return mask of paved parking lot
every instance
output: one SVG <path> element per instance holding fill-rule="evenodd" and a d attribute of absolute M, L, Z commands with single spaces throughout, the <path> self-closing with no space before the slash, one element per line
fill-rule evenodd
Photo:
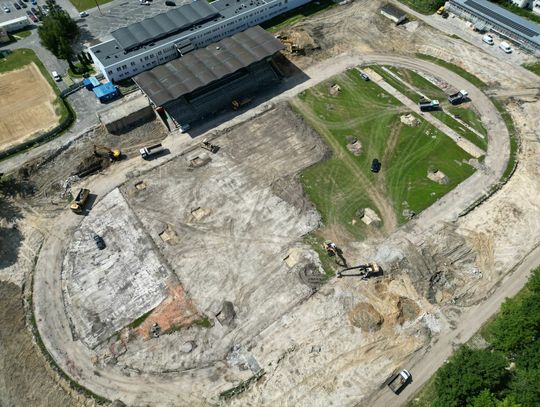
<path fill-rule="evenodd" d="M 27 16 L 27 11 L 32 7 L 36 8 L 36 6 L 31 4 L 29 0 L 27 3 L 22 0 L 13 0 L 7 1 L 3 0 L 5 1 L 0 1 L 0 22 L 2 22 L 14 19 L 25 16 Z M 13 4 L 15 2 L 20 2 L 27 6 L 27 8 L 21 7 L 20 11 L 16 9 Z M 8 7 L 10 11 L 6 13 L 3 8 L 4 6 Z M 42 0 L 37 3 L 43 5 L 46 3 Z"/>

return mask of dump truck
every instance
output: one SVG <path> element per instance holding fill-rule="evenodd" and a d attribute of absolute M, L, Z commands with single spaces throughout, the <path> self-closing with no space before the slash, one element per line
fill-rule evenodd
<path fill-rule="evenodd" d="M 408 371 L 404 369 L 393 377 L 388 383 L 388 387 L 396 394 L 399 394 L 403 389 L 409 382 L 412 376 Z"/>
<path fill-rule="evenodd" d="M 437 110 L 441 107 L 438 100 L 430 100 L 425 98 L 421 98 L 419 102 L 419 107 L 421 111 L 432 111 Z"/>
<path fill-rule="evenodd" d="M 121 152 L 120 150 L 115 148 L 111 148 L 101 145 L 94 145 L 94 154 L 99 157 L 107 157 L 112 161 L 116 161 L 121 159 Z"/>
<path fill-rule="evenodd" d="M 466 100 L 468 96 L 468 92 L 464 90 L 461 90 L 448 96 L 448 100 L 451 104 L 456 105 L 461 103 Z"/>
<path fill-rule="evenodd" d="M 231 103 L 233 110 L 237 110 L 241 107 L 250 103 L 252 99 L 250 98 L 244 98 L 242 99 L 233 99 Z"/>
<path fill-rule="evenodd" d="M 90 189 L 81 188 L 78 192 L 75 198 L 72 202 L 70 206 L 71 210 L 75 213 L 79 214 L 83 212 L 84 207 L 88 199 L 90 193 Z"/>
<path fill-rule="evenodd" d="M 157 154 L 163 151 L 164 151 L 164 149 L 161 143 L 146 147 L 144 147 L 139 150 L 140 154 L 143 159 L 146 159 L 153 155 Z"/>

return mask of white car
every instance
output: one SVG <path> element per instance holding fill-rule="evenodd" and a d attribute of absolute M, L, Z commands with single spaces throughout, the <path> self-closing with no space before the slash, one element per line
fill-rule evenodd
<path fill-rule="evenodd" d="M 85 11 L 83 11 L 79 13 L 79 16 L 82 18 L 87 17 L 89 14 Z"/>
<path fill-rule="evenodd" d="M 510 45 L 506 42 L 505 43 L 504 41 L 499 44 L 499 48 L 503 50 L 506 54 L 512 53 L 512 49 Z"/>
<path fill-rule="evenodd" d="M 61 77 L 57 72 L 58 71 L 52 71 L 52 76 L 54 80 L 58 82 L 61 81 L 62 78 Z"/>
<path fill-rule="evenodd" d="M 8 7 L 4 5 L 3 8 L 3 9 L 5 13 L 9 13 L 10 11 L 9 7 Z"/>
<path fill-rule="evenodd" d="M 494 40 L 492 35 L 488 34 L 485 34 L 482 39 L 485 43 L 490 45 L 494 45 Z"/>

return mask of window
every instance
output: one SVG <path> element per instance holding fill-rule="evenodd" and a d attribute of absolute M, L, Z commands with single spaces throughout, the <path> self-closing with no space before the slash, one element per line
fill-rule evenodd
<path fill-rule="evenodd" d="M 122 65 L 122 69 L 127 69 L 127 65 Z"/>
<path fill-rule="evenodd" d="M 116 70 L 118 72 L 120 72 L 122 68 L 121 67 L 117 67 Z"/>
<path fill-rule="evenodd" d="M 137 64 L 135 62 L 131 62 L 131 66 L 135 66 Z"/>
<path fill-rule="evenodd" d="M 146 61 L 150 58 L 147 56 L 145 56 L 144 59 Z"/>
<path fill-rule="evenodd" d="M 110 75 L 112 75 L 113 71 L 112 73 L 112 70 L 109 70 L 108 73 Z"/>
<path fill-rule="evenodd" d="M 158 51 L 157 54 L 158 55 L 162 55 L 162 51 Z"/>

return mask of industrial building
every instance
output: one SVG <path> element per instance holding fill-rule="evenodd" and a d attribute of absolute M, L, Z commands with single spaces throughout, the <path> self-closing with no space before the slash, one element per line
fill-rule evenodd
<path fill-rule="evenodd" d="M 380 9 L 380 14 L 391 20 L 395 22 L 396 26 L 402 23 L 407 19 L 407 15 L 403 11 L 396 7 L 390 4 L 384 4 Z"/>
<path fill-rule="evenodd" d="M 20 17 L 14 19 L 3 22 L 0 22 L 0 28 L 2 28 L 8 33 L 17 31 L 25 28 L 30 25 L 30 22 L 27 17 Z"/>
<path fill-rule="evenodd" d="M 111 32 L 113 39 L 89 48 L 93 61 L 107 79 L 111 81 L 119 81 L 133 76 L 184 55 L 196 49 L 201 48 L 254 26 L 285 12 L 309 2 L 309 0 L 216 0 L 210 4 L 205 0 L 196 0 L 189 4 L 178 7 L 170 11 Z"/>
<path fill-rule="evenodd" d="M 448 10 L 474 23 L 477 28 L 487 31 L 491 31 L 511 41 L 536 54 L 540 54 L 540 25 L 518 16 L 486 0 L 449 0 L 447 3 Z"/>
<path fill-rule="evenodd" d="M 535 13 L 540 14 L 540 0 L 507 0 L 511 3 L 521 8 L 527 8 L 533 10 Z"/>
<path fill-rule="evenodd" d="M 272 67 L 272 58 L 276 53 L 284 48 L 283 44 L 272 35 L 264 30 L 259 25 L 212 44 L 205 48 L 196 50 L 180 58 L 137 75 L 135 81 L 160 113 L 164 112 L 173 119 L 174 124 L 183 126 L 228 108 L 229 110 L 233 100 L 245 100 L 261 88 L 279 80 L 279 77 Z"/>

